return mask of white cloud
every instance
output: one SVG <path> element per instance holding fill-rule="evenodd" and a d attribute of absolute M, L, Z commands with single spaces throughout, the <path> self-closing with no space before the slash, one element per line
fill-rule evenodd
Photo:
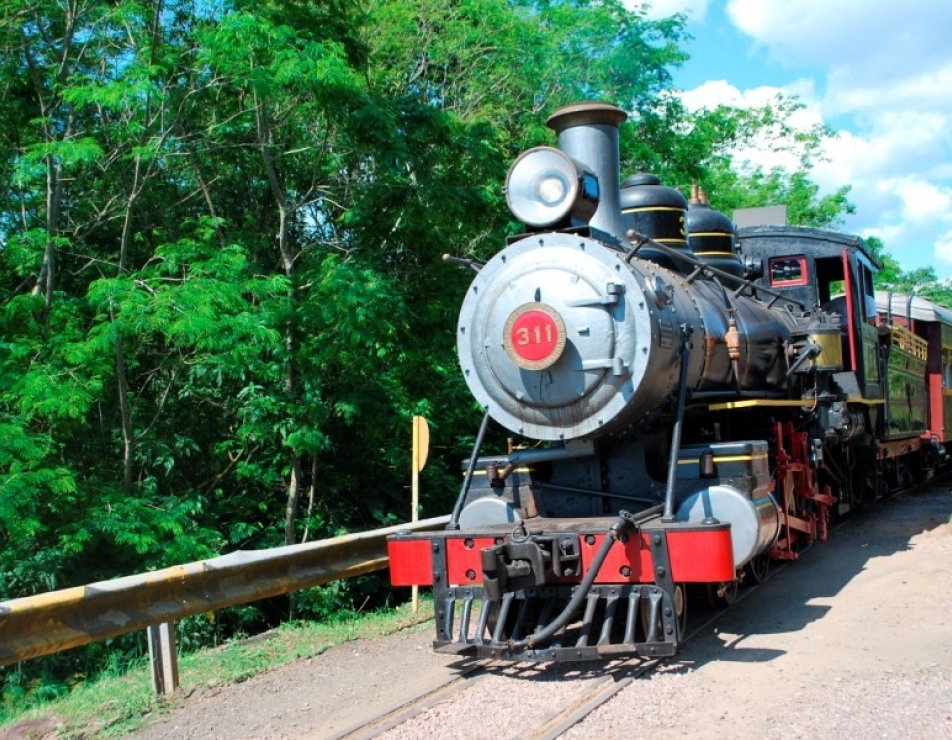
<path fill-rule="evenodd" d="M 832 114 L 852 113 L 896 108 L 919 109 L 952 110 L 952 99 L 947 92 L 952 86 L 952 59 L 938 67 L 916 71 L 905 76 L 899 76 L 895 72 L 886 78 L 867 79 L 865 73 L 848 67 L 838 67 L 831 69 L 827 77 L 827 104 Z"/>
<path fill-rule="evenodd" d="M 681 97 L 684 104 L 690 111 L 694 111 L 705 108 L 713 108 L 720 104 L 735 106 L 742 106 L 744 102 L 744 94 L 736 87 L 724 80 L 711 80 L 692 90 L 684 91 Z"/>
<path fill-rule="evenodd" d="M 758 46 L 765 48 L 771 58 L 787 66 L 815 70 L 825 77 L 825 106 L 829 115 L 853 114 L 874 115 L 876 111 L 903 108 L 914 110 L 933 109 L 952 113 L 952 60 L 948 31 L 952 26 L 952 4 L 944 0 L 907 0 L 903 3 L 877 0 L 727 0 L 727 12 L 732 22 Z"/>
<path fill-rule="evenodd" d="M 813 81 L 804 79 L 792 83 L 783 87 L 773 86 L 761 86 L 743 91 L 725 80 L 711 80 L 692 90 L 682 92 L 681 97 L 686 107 L 692 111 L 707 107 L 712 108 L 720 104 L 724 104 L 740 108 L 766 106 L 776 101 L 778 97 L 796 95 L 803 104 L 803 109 L 795 113 L 791 121 L 792 124 L 806 127 L 822 122 L 813 90 Z"/>
<path fill-rule="evenodd" d="M 934 256 L 944 263 L 952 264 L 952 229 L 941 234 L 935 243 L 934 250 Z"/>
<path fill-rule="evenodd" d="M 948 190 L 938 187 L 934 184 L 911 176 L 894 181 L 885 181 L 881 186 L 893 192 L 901 201 L 904 216 L 915 222 L 924 221 L 931 219 L 941 219 L 949 213 L 952 199 Z"/>
<path fill-rule="evenodd" d="M 768 48 L 773 57 L 785 64 L 852 67 L 858 76 L 873 78 L 892 73 L 904 76 L 915 70 L 929 70 L 937 59 L 947 58 L 942 48 L 948 43 L 948 29 L 952 24 L 952 5 L 944 0 L 906 0 L 902 4 L 890 0 L 727 0 L 727 13 L 733 23 L 758 44 Z"/>

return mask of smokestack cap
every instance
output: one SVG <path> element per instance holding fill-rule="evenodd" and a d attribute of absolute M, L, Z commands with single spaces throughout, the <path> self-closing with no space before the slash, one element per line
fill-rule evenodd
<path fill-rule="evenodd" d="M 584 102 L 563 107 L 558 110 L 547 119 L 546 125 L 558 133 L 572 127 L 583 125 L 609 125 L 618 128 L 627 118 L 627 114 L 619 108 L 611 104 L 595 102 Z"/>

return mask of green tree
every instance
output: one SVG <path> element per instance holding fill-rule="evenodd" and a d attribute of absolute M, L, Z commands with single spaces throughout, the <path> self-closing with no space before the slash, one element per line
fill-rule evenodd
<path fill-rule="evenodd" d="M 855 213 L 855 206 L 848 200 L 849 186 L 845 186 L 830 194 L 821 195 L 819 185 L 810 180 L 808 171 L 800 170 L 790 172 L 777 167 L 767 172 L 757 169 L 739 173 L 732 170 L 722 172 L 720 176 L 709 179 L 715 189 L 711 197 L 712 203 L 719 209 L 729 213 L 736 209 L 769 205 L 785 205 L 787 209 L 787 221 L 791 224 L 824 228 L 835 228 L 842 224 L 844 215 Z"/>
<path fill-rule="evenodd" d="M 770 205 L 786 205 L 789 224 L 834 228 L 842 222 L 843 216 L 854 212 L 854 205 L 848 200 L 849 188 L 844 187 L 831 194 L 821 194 L 819 186 L 810 178 L 814 163 L 822 156 L 822 144 L 835 134 L 823 125 L 806 130 L 794 128 L 789 121 L 804 106 L 796 97 L 779 96 L 769 104 L 755 108 L 736 108 L 722 105 L 711 109 L 702 109 L 690 115 L 680 112 L 681 120 L 670 122 L 673 131 L 668 150 L 640 145 L 636 150 L 636 160 L 643 168 L 659 173 L 667 183 L 688 193 L 692 184 L 698 185 L 708 194 L 712 206 L 728 214 L 737 209 Z M 796 163 L 793 169 L 775 167 L 768 170 L 753 165 L 742 157 L 751 149 L 765 150 L 786 156 Z"/>

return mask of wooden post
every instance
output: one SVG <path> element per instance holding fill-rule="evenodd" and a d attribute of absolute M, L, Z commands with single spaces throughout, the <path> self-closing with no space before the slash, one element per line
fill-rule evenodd
<path fill-rule="evenodd" d="M 174 622 L 167 622 L 157 625 L 150 625 L 147 630 L 152 678 L 152 686 L 155 693 L 160 694 L 172 694 L 179 685 L 179 678 L 175 637 Z"/>
<path fill-rule="evenodd" d="M 411 496 L 411 522 L 418 522 L 419 510 L 419 475 L 426 463 L 429 444 L 429 429 L 425 418 L 421 416 L 414 416 L 412 426 L 413 431 L 412 438 L 412 473 Z M 417 612 L 419 607 L 419 587 L 415 585 L 411 587 L 411 599 L 413 613 Z"/>

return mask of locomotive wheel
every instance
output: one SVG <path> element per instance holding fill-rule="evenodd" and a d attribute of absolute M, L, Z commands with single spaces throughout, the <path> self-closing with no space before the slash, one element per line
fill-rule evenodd
<path fill-rule="evenodd" d="M 884 493 L 884 487 L 882 475 L 878 472 L 875 462 L 868 462 L 862 466 L 860 473 L 856 477 L 854 488 L 854 505 L 856 510 L 860 511 L 870 505 Z"/>
<path fill-rule="evenodd" d="M 708 597 L 711 606 L 718 609 L 725 608 L 733 604 L 736 600 L 739 593 L 740 585 L 739 578 L 729 582 L 713 583 L 706 584 Z"/>
<path fill-rule="evenodd" d="M 685 584 L 676 584 L 674 595 L 675 606 L 678 635 L 678 640 L 681 641 L 685 635 L 686 631 L 687 613 L 687 590 Z"/>
<path fill-rule="evenodd" d="M 745 567 L 747 575 L 751 578 L 752 582 L 756 584 L 762 583 L 767 577 L 770 567 L 770 559 L 765 552 L 753 558 Z"/>

